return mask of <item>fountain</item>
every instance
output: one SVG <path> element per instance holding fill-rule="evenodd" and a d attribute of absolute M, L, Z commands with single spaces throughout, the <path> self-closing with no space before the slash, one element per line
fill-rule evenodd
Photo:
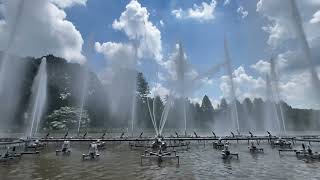
<path fill-rule="evenodd" d="M 277 132 L 281 133 L 280 132 L 280 121 L 277 112 L 276 104 L 274 102 L 273 92 L 270 78 L 268 73 L 266 76 L 266 103 L 265 112 L 264 125 L 265 129 L 263 130 Z"/>
<path fill-rule="evenodd" d="M 3 49 L 1 49 L 0 74 L 0 99 L 3 104 L 0 109 L 0 113 L 2 117 L 0 123 L 1 129 L 5 129 L 9 127 L 14 120 L 15 122 L 17 112 L 17 108 L 20 102 L 21 98 L 18 94 L 23 93 L 19 91 L 21 90 L 22 79 L 21 77 L 25 71 L 25 67 L 24 62 L 17 63 L 12 55 L 15 51 L 14 47 L 17 35 L 20 34 L 19 27 L 24 10 L 25 2 L 24 0 L 19 1 L 1 2 L 7 6 L 12 6 L 17 9 L 16 14 L 12 14 L 9 12 L 4 12 L 3 15 L 4 20 L 8 19 L 12 19 L 12 23 L 6 23 L 6 27 L 10 32 L 6 35 L 6 40 Z"/>
<path fill-rule="evenodd" d="M 225 37 L 224 43 L 224 47 L 225 59 L 227 71 L 229 79 L 230 84 L 231 106 L 231 118 L 233 123 L 235 123 L 235 128 L 239 134 L 240 131 L 239 126 L 239 121 L 237 105 L 236 99 L 235 88 L 232 74 L 231 59 L 229 53 L 227 41 L 227 40 Z"/>
<path fill-rule="evenodd" d="M 270 63 L 270 82 L 272 102 L 271 102 L 275 116 L 278 122 L 279 133 L 281 134 L 281 131 L 283 131 L 283 134 L 286 134 L 286 130 L 285 119 L 281 102 L 280 101 L 280 94 L 279 81 L 278 76 L 276 70 L 276 66 L 275 62 L 273 58 L 271 58 Z M 279 107 L 279 113 L 277 107 Z"/>
<path fill-rule="evenodd" d="M 47 97 L 47 75 L 46 62 L 46 58 L 43 58 L 39 67 L 37 74 L 34 79 L 32 87 L 32 91 L 31 110 L 32 111 L 31 118 L 31 125 L 29 135 L 29 137 L 32 137 L 38 133 L 39 127 L 40 122 L 45 109 L 45 105 Z"/>
<path fill-rule="evenodd" d="M 168 116 L 170 108 L 172 105 L 172 96 L 169 96 L 167 100 L 161 113 L 161 116 L 159 120 L 159 126 L 157 122 L 157 118 L 156 114 L 158 113 L 157 110 L 159 110 L 159 107 L 157 107 L 158 103 L 157 104 L 157 100 L 156 96 L 153 100 L 153 105 L 151 109 L 150 105 L 149 100 L 147 100 L 147 104 L 150 117 L 151 120 L 155 130 L 156 134 L 156 136 L 162 136 L 163 129 L 166 123 Z"/>
<path fill-rule="evenodd" d="M 186 134 L 187 125 L 185 101 L 185 74 L 186 66 L 184 58 L 184 54 L 183 50 L 182 45 L 183 44 L 179 43 L 179 49 L 176 64 L 177 82 L 178 88 L 177 86 L 177 91 L 181 97 L 182 99 L 183 97 L 183 102 L 182 106 L 183 112 L 182 111 L 184 126 L 184 131 Z"/>
<path fill-rule="evenodd" d="M 7 69 L 9 57 L 10 50 L 11 51 L 14 44 L 15 38 L 19 28 L 18 27 L 18 26 L 20 22 L 24 7 L 24 0 L 22 0 L 17 3 L 18 8 L 17 13 L 15 17 L 14 23 L 10 26 L 11 30 L 8 37 L 8 41 L 7 46 L 3 49 L 4 54 L 2 58 L 0 69 L 0 93 L 2 93 L 4 80 L 6 78 L 4 78 L 7 73 Z"/>
<path fill-rule="evenodd" d="M 83 86 L 81 92 L 80 113 L 78 122 L 78 126 L 77 131 L 79 137 L 80 133 L 80 132 L 82 120 L 82 115 L 84 106 L 86 99 L 87 92 L 88 88 L 88 81 L 89 71 L 87 67 L 85 67 L 84 70 L 84 75 Z"/>
<path fill-rule="evenodd" d="M 293 20 L 293 24 L 295 28 L 298 38 L 298 39 L 301 43 L 301 47 L 303 51 L 305 57 L 307 61 L 309 70 L 311 75 L 312 84 L 315 89 L 315 91 L 317 94 L 318 98 L 320 98 L 320 92 L 319 94 L 320 85 L 320 81 L 317 72 L 315 68 L 316 67 L 312 59 L 309 43 L 308 43 L 306 35 L 304 30 L 303 25 L 299 11 L 295 0 L 290 0 L 291 9 L 291 13 Z"/>

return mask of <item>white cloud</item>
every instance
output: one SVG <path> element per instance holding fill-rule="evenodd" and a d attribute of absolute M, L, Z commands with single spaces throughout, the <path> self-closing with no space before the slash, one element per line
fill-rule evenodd
<path fill-rule="evenodd" d="M 261 77 L 255 78 L 254 77 L 247 74 L 244 68 L 244 67 L 241 66 L 234 70 L 233 74 L 233 78 L 234 84 L 236 88 L 236 96 L 239 100 L 243 101 L 242 100 L 247 97 L 254 98 L 264 98 L 265 96 L 265 82 Z M 221 78 L 220 89 L 222 92 L 223 97 L 230 99 L 231 92 L 230 91 L 231 87 L 230 89 L 229 77 L 227 76 L 222 76 Z"/>
<path fill-rule="evenodd" d="M 304 108 L 302 109 L 311 108 L 320 109 L 319 98 L 314 98 L 318 96 L 318 92 L 316 92 L 310 80 L 311 79 L 310 74 L 308 71 L 302 71 L 302 72 L 291 74 L 285 75 L 284 80 L 280 82 L 280 91 L 282 99 L 283 99 L 291 105 L 298 108 Z"/>
<path fill-rule="evenodd" d="M 297 39 L 298 35 L 295 29 L 296 29 L 291 9 L 292 7 L 289 0 L 260 0 L 257 4 L 257 11 L 269 20 L 269 24 L 263 27 L 263 30 L 269 34 L 268 44 L 274 47 L 278 47 L 288 40 Z M 302 24 L 306 33 L 309 42 L 314 39 L 320 37 L 318 30 L 320 27 L 320 23 L 310 23 L 310 16 L 315 15 L 311 9 L 320 8 L 320 3 L 315 1 L 296 1 L 302 20 Z"/>
<path fill-rule="evenodd" d="M 310 23 L 315 24 L 316 23 L 320 23 L 320 10 L 318 10 L 313 16 L 313 17 L 310 21 Z"/>
<path fill-rule="evenodd" d="M 158 94 L 161 98 L 165 98 L 168 95 L 170 94 L 170 90 L 165 87 L 160 83 L 155 83 L 153 87 L 152 87 L 150 91 L 150 95 L 151 97 L 158 96 Z"/>
<path fill-rule="evenodd" d="M 162 28 L 163 27 L 164 27 L 165 24 L 164 24 L 163 20 L 160 20 L 159 22 Z"/>
<path fill-rule="evenodd" d="M 175 16 L 177 19 L 181 19 L 182 18 L 182 14 L 183 12 L 181 8 L 173 10 L 172 10 L 171 14 Z"/>
<path fill-rule="evenodd" d="M 252 68 L 261 74 L 266 74 L 270 72 L 270 63 L 262 60 L 259 60 L 257 63 L 250 66 Z"/>
<path fill-rule="evenodd" d="M 10 52 L 22 56 L 35 56 L 37 57 L 49 54 L 53 54 L 64 58 L 68 61 L 83 63 L 85 59 L 81 52 L 82 50 L 83 40 L 81 34 L 72 23 L 66 19 L 66 14 L 64 10 L 59 8 L 49 0 L 41 0 L 25 1 L 21 9 L 18 8 L 21 1 L 15 0 L 7 0 L 3 2 L 3 16 L 4 18 L 0 24 L 0 49 L 3 50 L 10 44 Z M 15 32 L 13 40 L 10 40 L 11 32 Z M 16 23 L 16 19 L 20 19 L 17 25 Z M 21 15 L 16 18 L 20 13 Z"/>
<path fill-rule="evenodd" d="M 297 108 L 320 108 L 320 103 L 317 98 L 315 98 L 318 94 L 314 90 L 313 86 L 310 80 L 310 73 L 305 70 L 300 72 L 282 74 L 279 78 L 280 99 Z M 244 98 L 248 97 L 252 99 L 255 98 L 261 98 L 265 99 L 266 95 L 266 81 L 261 77 L 254 77 L 250 75 L 245 71 L 244 67 L 241 66 L 234 70 L 233 74 L 234 82 L 236 89 L 236 95 L 238 100 L 243 101 Z M 228 99 L 230 98 L 230 87 L 229 78 L 226 76 L 221 76 L 220 89 L 224 97 Z"/>
<path fill-rule="evenodd" d="M 225 6 L 229 4 L 230 4 L 230 0 L 224 0 L 223 6 L 224 5 Z"/>
<path fill-rule="evenodd" d="M 73 7 L 71 6 L 77 5 L 81 5 L 85 6 L 87 1 L 88 0 L 49 0 L 58 6 L 62 8 Z"/>
<path fill-rule="evenodd" d="M 276 58 L 275 56 L 274 61 L 278 71 L 283 71 L 289 67 L 289 64 L 287 60 L 288 58 L 286 57 L 291 57 L 288 59 L 293 59 L 292 57 L 294 53 L 295 52 L 289 51 L 286 52 L 281 54 L 279 54 Z M 265 75 L 269 73 L 270 73 L 270 62 L 265 60 L 259 60 L 257 63 L 250 65 L 251 68 L 255 70 L 259 73 L 264 76 Z"/>
<path fill-rule="evenodd" d="M 113 65 L 118 67 L 121 68 L 128 68 L 126 67 L 134 68 L 136 64 L 134 56 L 134 49 L 131 45 L 127 44 L 120 43 L 108 42 L 100 44 L 101 43 L 97 42 L 95 44 L 95 49 L 98 53 L 102 53 L 105 57 L 106 59 L 111 60 Z"/>
<path fill-rule="evenodd" d="M 135 69 L 137 65 L 141 63 L 140 61 L 144 58 L 149 58 L 155 59 L 157 63 L 162 64 L 162 56 L 161 33 L 153 23 L 149 21 L 149 13 L 146 8 L 141 6 L 137 0 L 132 0 L 126 5 L 126 9 L 120 15 L 119 19 L 115 19 L 112 25 L 113 29 L 124 32 L 128 38 L 129 42 L 106 42 L 102 43 L 98 42 L 95 43 L 95 48 L 96 52 L 103 54 L 105 58 L 111 65 L 101 73 L 99 77 L 106 83 L 110 83 L 112 79 L 113 74 L 118 71 L 124 68 Z M 125 82 L 128 77 L 123 77 Z"/>
<path fill-rule="evenodd" d="M 288 1 L 266 0 L 260 0 L 257 4 L 257 11 L 267 18 L 270 22 L 271 23 L 263 27 L 263 30 L 270 34 L 269 35 L 268 44 L 274 47 L 278 46 L 284 41 L 295 37 L 294 26 L 293 28 L 292 20 L 290 17 L 290 6 L 288 2 Z"/>
<path fill-rule="evenodd" d="M 130 40 L 137 41 L 139 42 L 138 53 L 138 57 L 142 58 L 147 57 L 155 58 L 159 63 L 162 59 L 161 33 L 157 27 L 153 25 L 153 24 L 149 19 L 149 13 L 145 7 L 142 7 L 140 3 L 136 0 L 132 0 L 126 7 L 125 11 L 121 13 L 120 19 L 113 21 L 112 27 L 116 30 L 122 31 L 127 35 Z"/>
<path fill-rule="evenodd" d="M 239 6 L 238 10 L 237 8 L 237 13 L 240 14 L 241 18 L 243 19 L 247 17 L 248 15 L 248 11 L 244 10 L 243 6 Z"/>
<path fill-rule="evenodd" d="M 178 19 L 189 19 L 196 20 L 202 22 L 211 20 L 215 18 L 215 15 L 214 15 L 217 2 L 214 0 L 212 0 L 210 4 L 206 3 L 207 2 L 202 2 L 201 5 L 194 4 L 193 7 L 194 8 L 190 8 L 187 10 L 182 10 L 181 8 L 173 10 L 171 13 Z"/>

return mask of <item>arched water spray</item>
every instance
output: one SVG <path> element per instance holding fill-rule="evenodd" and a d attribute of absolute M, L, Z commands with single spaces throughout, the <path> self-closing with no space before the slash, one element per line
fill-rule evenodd
<path fill-rule="evenodd" d="M 152 109 L 150 108 L 149 99 L 147 99 L 148 110 L 149 112 L 150 118 L 152 121 L 156 134 L 156 136 L 162 136 L 162 133 L 165 125 L 167 121 L 168 116 L 170 109 L 170 108 L 172 105 L 172 101 L 173 97 L 170 95 L 169 95 L 163 109 L 161 113 L 161 117 L 160 120 L 159 125 L 157 124 L 156 117 L 157 112 L 156 112 L 159 108 L 156 107 L 156 99 L 154 96 Z"/>
<path fill-rule="evenodd" d="M 224 46 L 225 60 L 227 72 L 229 79 L 230 84 L 231 106 L 231 118 L 233 122 L 234 124 L 235 122 L 235 127 L 238 133 L 240 132 L 239 125 L 239 121 L 237 105 L 236 99 L 235 88 L 232 74 L 231 59 L 229 53 L 227 41 L 226 37 L 224 40 Z"/>
<path fill-rule="evenodd" d="M 37 134 L 37 133 L 39 129 L 39 125 L 45 109 L 45 107 L 47 96 L 47 77 L 46 58 L 43 58 L 36 76 L 34 79 L 32 87 L 32 95 L 31 106 L 32 104 L 31 125 L 29 135 L 29 137 L 32 137 Z"/>

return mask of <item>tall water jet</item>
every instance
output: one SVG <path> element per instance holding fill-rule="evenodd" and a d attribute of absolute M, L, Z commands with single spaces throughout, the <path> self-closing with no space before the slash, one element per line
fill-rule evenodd
<path fill-rule="evenodd" d="M 286 133 L 286 128 L 285 119 L 281 102 L 280 93 L 279 83 L 278 74 L 276 71 L 276 66 L 275 62 L 273 58 L 271 58 L 270 63 L 270 73 L 271 91 L 273 98 L 273 100 L 272 105 L 274 106 L 276 117 L 279 123 L 279 127 L 280 133 L 281 131 L 282 130 L 285 135 Z M 279 109 L 277 108 L 278 106 L 279 108 Z"/>
<path fill-rule="evenodd" d="M 16 38 L 19 33 L 19 26 L 21 22 L 21 17 L 23 16 L 25 0 L 18 1 L 3 1 L 2 4 L 8 8 L 8 10 L 3 12 L 3 19 L 5 23 L 5 28 L 8 28 L 8 33 L 3 36 L 6 38 L 4 47 L 0 51 L 2 52 L 0 64 L 0 99 L 2 103 L 0 111 L 2 117 L 0 123 L 1 128 L 7 129 L 12 123 L 12 122 L 16 121 L 17 115 L 18 105 L 22 97 L 18 95 L 20 93 L 22 81 L 20 76 L 24 73 L 25 69 L 24 63 L 18 63 L 14 62 L 13 58 L 18 58 L 13 56 L 15 52 L 15 44 Z M 14 9 L 17 10 L 16 13 L 11 13 L 10 9 Z M 7 19 L 10 19 L 11 24 L 7 22 Z"/>
<path fill-rule="evenodd" d="M 272 85 L 269 74 L 267 74 L 266 77 L 266 99 L 265 116 L 264 123 L 265 129 L 264 129 L 265 131 L 278 132 L 280 133 L 281 126 L 280 124 L 280 120 L 277 111 L 276 105 L 274 99 L 272 87 Z"/>
<path fill-rule="evenodd" d="M 183 44 L 179 43 L 179 49 L 176 64 L 177 82 L 178 88 L 177 86 L 177 90 L 179 94 L 183 101 L 182 104 L 182 113 L 184 125 L 184 130 L 186 134 L 187 126 L 186 110 L 185 99 L 185 73 L 186 67 L 184 58 L 184 54 L 183 50 L 182 45 Z"/>
<path fill-rule="evenodd" d="M 9 54 L 14 44 L 15 38 L 17 34 L 19 27 L 18 29 L 19 22 L 20 24 L 21 17 L 23 13 L 24 4 L 24 0 L 22 0 L 18 2 L 17 7 L 18 8 L 17 13 L 15 17 L 14 23 L 9 27 L 12 30 L 9 32 L 7 46 L 2 50 L 4 54 L 2 58 L 0 69 L 0 93 L 2 93 L 3 89 L 3 83 L 6 73 L 7 68 L 8 70 L 8 62 Z"/>
<path fill-rule="evenodd" d="M 320 100 L 320 82 L 318 74 L 316 68 L 317 67 L 312 57 L 309 43 L 307 39 L 306 34 L 303 27 L 303 23 L 295 0 L 290 0 L 291 8 L 291 13 L 293 21 L 293 24 L 297 34 L 298 39 L 300 42 L 301 48 L 303 52 L 305 58 L 307 62 L 308 69 L 311 77 L 311 84 L 313 89 L 313 93 L 315 93 L 316 99 L 319 104 Z M 313 113 L 314 118 L 314 122 L 319 126 L 320 122 L 319 118 L 317 117 L 317 113 Z"/>
<path fill-rule="evenodd" d="M 224 46 L 225 60 L 227 72 L 229 78 L 230 86 L 231 106 L 231 118 L 233 122 L 234 124 L 235 122 L 235 127 L 238 133 L 240 133 L 239 121 L 237 105 L 235 89 L 235 87 L 233 79 L 231 63 L 231 60 L 228 48 L 227 40 L 225 37 L 224 42 Z"/>
<path fill-rule="evenodd" d="M 137 74 L 138 73 L 134 72 L 135 74 L 133 84 L 132 100 L 131 113 L 131 134 L 133 138 L 134 129 L 134 126 L 136 114 L 136 108 L 137 100 L 136 96 L 137 82 Z M 137 41 L 135 41 L 133 42 L 134 52 L 134 62 L 138 63 L 138 49 L 139 45 Z M 146 38 L 146 35 L 144 35 L 144 38 Z"/>
<path fill-rule="evenodd" d="M 293 24 L 295 28 L 298 38 L 301 43 L 301 46 L 305 57 L 307 61 L 313 87 L 314 87 L 318 97 L 318 100 L 320 100 L 320 91 L 319 93 L 320 87 L 320 82 L 314 63 L 312 59 L 310 48 L 303 26 L 302 20 L 295 0 L 289 0 L 291 7 L 291 13 L 293 20 Z"/>
<path fill-rule="evenodd" d="M 31 111 L 31 125 L 29 133 L 29 137 L 34 137 L 32 136 L 36 135 L 39 129 L 39 125 L 43 115 L 47 98 L 47 71 L 46 58 L 43 58 L 39 67 L 37 74 L 34 79 L 32 87 Z"/>
<path fill-rule="evenodd" d="M 83 110 L 86 99 L 88 87 L 88 80 L 89 72 L 88 67 L 85 66 L 84 69 L 84 77 L 82 83 L 83 81 L 83 85 L 81 91 L 80 109 L 80 113 L 78 121 L 78 126 L 77 131 L 79 137 L 80 134 L 82 120 Z"/>

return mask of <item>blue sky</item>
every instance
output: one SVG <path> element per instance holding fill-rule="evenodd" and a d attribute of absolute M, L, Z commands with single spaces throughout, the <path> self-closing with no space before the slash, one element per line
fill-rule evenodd
<path fill-rule="evenodd" d="M 270 58 L 274 57 L 278 78 L 278 84 L 280 91 L 280 97 L 294 107 L 305 108 L 320 108 L 320 95 L 319 90 L 315 88 L 314 81 L 310 75 L 311 71 L 320 72 L 318 67 L 320 56 L 320 0 L 295 1 L 302 20 L 300 24 L 292 14 L 293 0 L 161 0 L 157 1 L 147 0 L 40 0 L 25 1 L 22 9 L 18 9 L 20 0 L 0 0 L 0 49 L 4 49 L 10 43 L 12 48 L 8 50 L 21 56 L 33 56 L 40 57 L 47 54 L 53 54 L 64 58 L 70 62 L 82 63 L 87 62 L 92 70 L 105 82 L 105 77 L 110 76 L 110 69 L 122 66 L 129 66 L 143 72 L 149 82 L 153 93 L 162 95 L 169 91 L 166 83 L 172 74 L 173 65 L 171 61 L 175 54 L 177 41 L 181 43 L 187 58 L 188 63 L 193 66 L 189 69 L 191 74 L 200 74 L 207 71 L 213 65 L 221 63 L 224 59 L 224 35 L 228 38 L 229 49 L 232 61 L 234 82 L 236 87 L 236 96 L 240 101 L 246 97 L 253 98 L 257 97 L 266 98 L 266 76 L 270 71 Z M 224 68 L 212 78 L 202 81 L 201 88 L 189 97 L 197 102 L 207 93 L 215 105 L 221 98 L 230 96 L 230 85 Z M 304 42 L 304 33 L 311 53 L 310 59 L 303 50 Z M 15 35 L 14 41 L 8 42 L 17 26 L 19 30 Z M 134 61 L 134 51 L 137 52 L 138 62 Z M 307 64 L 313 60 L 313 67 Z M 301 24 L 303 32 L 298 31 Z M 18 25 L 14 19 L 20 19 Z"/>
<path fill-rule="evenodd" d="M 173 0 L 155 1 L 140 0 L 139 3 L 146 8 L 150 14 L 150 20 L 161 32 L 163 53 L 166 58 L 172 52 L 177 41 L 182 42 L 190 63 L 200 72 L 204 72 L 211 66 L 224 60 L 223 49 L 223 42 L 224 34 L 226 34 L 229 40 L 231 55 L 234 67 L 242 66 L 247 67 L 255 63 L 259 60 L 268 58 L 270 54 L 266 52 L 268 47 L 267 42 L 268 34 L 264 32 L 261 28 L 264 19 L 256 11 L 256 5 L 257 1 L 233 1 L 229 4 L 224 6 L 222 1 L 218 1 L 218 5 L 215 9 L 215 18 L 209 21 L 201 22 L 189 19 L 182 21 L 173 17 L 171 11 L 178 8 L 186 9 L 192 7 L 195 2 L 199 4 L 203 1 L 171 1 Z M 85 43 L 84 47 L 91 46 L 89 44 L 98 41 L 102 42 L 111 41 L 127 41 L 125 34 L 120 31 L 116 31 L 111 27 L 114 20 L 119 18 L 125 7 L 131 1 L 113 1 L 89 0 L 85 6 L 77 6 L 66 9 L 67 19 L 72 22 L 81 33 Z M 85 53 L 89 60 L 90 64 L 98 73 L 106 64 L 102 55 L 94 52 L 94 50 L 89 50 Z M 155 79 L 156 74 L 149 69 L 157 68 L 155 64 L 144 61 L 138 68 L 144 72 L 147 78 L 151 81 Z M 206 86 L 197 92 L 197 94 L 209 94 L 210 96 L 219 97 L 221 93 L 217 84 L 213 84 L 210 86 Z M 237 12 L 238 6 L 243 6 L 249 13 L 247 17 L 243 19 Z M 160 26 L 160 20 L 164 21 L 164 26 Z M 210 3 L 210 1 L 204 1 L 205 2 Z M 220 75 L 224 73 L 223 70 Z"/>

